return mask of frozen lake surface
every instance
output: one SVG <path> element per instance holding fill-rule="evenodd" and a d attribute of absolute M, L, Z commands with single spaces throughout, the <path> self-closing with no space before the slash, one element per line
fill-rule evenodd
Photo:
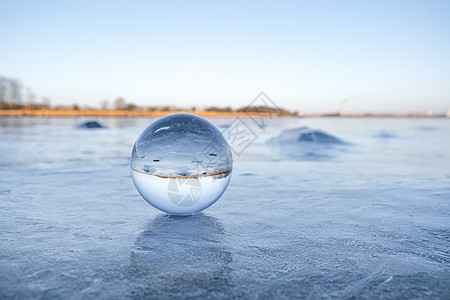
<path fill-rule="evenodd" d="M 133 143 L 153 118 L 96 118 L 107 129 L 76 129 L 77 125 L 91 119 L 71 118 L 0 118 L 0 298 L 67 299 L 153 298 L 158 299 L 189 298 L 233 298 L 260 299 L 325 298 L 450 299 L 450 119 L 360 119 L 330 118 L 307 119 L 289 118 L 266 120 L 214 118 L 210 120 L 228 135 L 236 152 L 233 173 L 228 189 L 219 201 L 202 213 L 187 217 L 168 216 L 151 207 L 136 191 L 130 176 L 129 159 Z M 231 134 L 236 121 L 247 129 L 242 143 L 236 143 Z M 312 130 L 296 137 L 297 131 L 284 131 L 305 126 Z M 328 137 L 317 132 L 329 134 L 343 143 L 328 143 Z"/>

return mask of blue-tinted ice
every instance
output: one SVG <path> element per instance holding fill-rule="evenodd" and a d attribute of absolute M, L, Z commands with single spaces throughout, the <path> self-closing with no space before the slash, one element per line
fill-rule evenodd
<path fill-rule="evenodd" d="M 203 212 L 187 217 L 168 216 L 144 202 L 133 185 L 129 170 L 130 151 L 136 138 L 153 119 L 145 118 L 98 118 L 107 130 L 74 130 L 85 119 L 69 118 L 0 118 L 0 299 L 11 299 L 300 299 L 448 299 L 450 292 L 450 119 L 288 118 L 269 120 L 264 132 L 252 126 L 259 138 L 236 159 L 230 184 L 222 199 Z M 309 150 L 331 155 L 320 160 L 308 160 L 293 156 L 288 160 L 275 160 L 262 139 L 277 136 L 286 129 L 305 125 L 331 133 L 353 145 L 299 143 L 297 150 L 312 144 Z M 387 130 L 402 138 L 386 139 L 372 137 L 381 130 Z M 215 124 L 231 124 L 231 119 L 210 119 Z M 440 130 L 417 130 L 418 126 L 436 127 Z M 242 118 L 251 127 L 253 120 Z M 283 159 L 282 147 L 277 147 Z M 349 152 L 338 152 L 341 147 Z"/>

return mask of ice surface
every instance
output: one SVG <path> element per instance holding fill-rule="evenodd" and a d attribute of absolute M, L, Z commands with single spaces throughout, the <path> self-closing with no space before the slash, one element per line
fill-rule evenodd
<path fill-rule="evenodd" d="M 147 118 L 99 118 L 109 129 L 92 131 L 74 129 L 83 119 L 67 118 L 0 118 L 0 298 L 67 299 L 151 298 L 155 299 L 202 298 L 290 299 L 294 298 L 447 299 L 450 292 L 450 119 L 350 119 L 338 118 L 304 119 L 288 118 L 269 120 L 264 131 L 251 127 L 259 137 L 241 156 L 237 156 L 229 188 L 218 202 L 201 213 L 188 217 L 167 216 L 145 203 L 134 188 L 129 171 L 129 153 L 135 139 L 151 121 Z M 353 145 L 318 146 L 331 157 L 311 161 L 282 154 L 276 160 L 263 141 L 277 136 L 285 130 L 306 125 L 331 133 Z M 379 139 L 372 136 L 384 128 L 403 138 Z M 219 118 L 210 120 L 219 126 L 232 123 L 230 119 Z M 416 130 L 420 126 L 436 127 L 440 130 Z M 250 127 L 253 120 L 243 119 Z"/>
<path fill-rule="evenodd" d="M 165 116 L 155 121 L 147 127 L 139 137 L 133 147 L 130 163 L 133 181 L 143 198 L 152 205 L 167 213 L 184 215 L 198 212 L 213 204 L 223 193 L 227 187 L 231 177 L 232 169 L 232 155 L 229 147 L 225 139 L 218 129 L 210 122 L 200 117 L 191 114 L 179 113 Z"/>

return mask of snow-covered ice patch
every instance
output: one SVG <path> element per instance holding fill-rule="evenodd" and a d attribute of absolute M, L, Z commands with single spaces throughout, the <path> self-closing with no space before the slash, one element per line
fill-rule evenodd
<path fill-rule="evenodd" d="M 349 143 L 321 130 L 308 128 L 309 127 L 303 127 L 284 130 L 281 134 L 268 140 L 266 143 L 272 151 L 275 160 L 283 160 L 287 159 L 313 161 L 328 160 L 333 158 L 340 153 L 346 151 L 345 147 L 351 144 Z"/>
<path fill-rule="evenodd" d="M 305 126 L 299 128 L 289 129 L 284 131 L 278 136 L 271 139 L 266 142 L 269 144 L 288 144 L 303 143 L 326 144 L 344 144 L 347 143 L 338 138 L 330 134 L 320 130 L 316 129 L 312 129 Z"/>

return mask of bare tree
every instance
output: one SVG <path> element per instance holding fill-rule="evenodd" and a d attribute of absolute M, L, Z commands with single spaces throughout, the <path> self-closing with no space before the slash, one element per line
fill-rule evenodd
<path fill-rule="evenodd" d="M 134 111 L 138 109 L 138 106 L 132 103 L 128 103 L 130 104 L 127 104 L 125 108 L 126 108 L 127 111 Z"/>
<path fill-rule="evenodd" d="M 122 98 L 121 97 L 117 98 L 114 102 L 114 108 L 117 110 L 123 110 L 125 107 L 125 100 Z"/>
<path fill-rule="evenodd" d="M 35 100 L 36 96 L 35 95 L 30 87 L 29 87 L 25 90 L 27 91 L 26 98 L 26 103 L 31 104 L 33 104 Z"/>
<path fill-rule="evenodd" d="M 50 108 L 50 98 L 46 97 L 43 97 L 42 100 L 42 104 L 46 107 Z"/>
<path fill-rule="evenodd" d="M 0 76 L 0 102 L 5 103 L 7 102 L 6 96 L 7 88 L 7 84 L 5 78 L 1 78 Z"/>
<path fill-rule="evenodd" d="M 16 80 L 10 80 L 11 92 L 11 101 L 10 99 L 11 104 L 20 104 L 22 100 L 22 88 L 20 83 Z"/>
<path fill-rule="evenodd" d="M 107 110 L 108 108 L 109 101 L 107 100 L 102 100 L 100 104 L 101 109 L 103 110 Z"/>

